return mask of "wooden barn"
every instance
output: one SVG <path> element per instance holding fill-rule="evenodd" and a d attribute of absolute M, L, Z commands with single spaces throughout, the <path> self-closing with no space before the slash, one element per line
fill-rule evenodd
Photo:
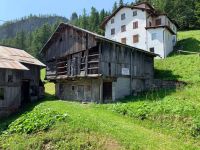
<path fill-rule="evenodd" d="M 105 37 L 88 31 L 69 24 L 61 23 L 45 45 L 41 52 L 45 59 L 47 67 L 46 74 L 46 79 L 56 83 L 56 96 L 63 100 L 73 100 L 95 102 L 103 103 L 104 102 L 114 101 L 123 97 L 147 90 L 151 87 L 152 82 L 154 75 L 154 58 L 156 54 L 139 49 L 105 38 Z"/>
<path fill-rule="evenodd" d="M 0 46 L 0 117 L 5 116 L 17 110 L 20 106 L 25 104 L 29 102 L 38 100 L 43 94 L 43 85 L 40 79 L 40 69 L 45 66 L 45 65 L 24 51 L 19 49 L 2 46 Z"/>

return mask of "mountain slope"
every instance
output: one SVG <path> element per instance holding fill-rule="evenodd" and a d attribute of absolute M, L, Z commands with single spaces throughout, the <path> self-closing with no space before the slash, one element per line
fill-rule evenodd
<path fill-rule="evenodd" d="M 42 26 L 43 24 L 48 23 L 51 25 L 56 23 L 58 21 L 67 22 L 68 20 L 67 18 L 58 16 L 34 16 L 30 15 L 32 16 L 25 17 L 21 19 L 15 21 L 11 21 L 0 26 L 0 40 L 4 39 L 11 38 L 15 37 L 17 32 L 25 31 L 26 32 L 31 32 Z"/>
<path fill-rule="evenodd" d="M 0 121 L 0 131 L 6 132 L 0 136 L 0 149 L 75 149 L 145 149 L 152 150 L 156 149 L 171 150 L 187 149 L 188 150 L 199 149 L 200 145 L 200 73 L 199 75 L 200 57 L 197 55 L 186 55 L 174 54 L 163 60 L 156 60 L 155 67 L 157 70 L 156 77 L 162 79 L 170 79 L 182 80 L 188 83 L 187 86 L 176 89 L 153 91 L 145 93 L 136 97 L 128 97 L 117 103 L 109 104 L 83 104 L 72 102 L 60 101 L 53 97 L 48 96 L 55 94 L 54 83 L 46 83 L 47 96 L 45 101 L 34 104 L 27 108 L 19 114 L 2 121 Z M 39 116 L 47 110 L 55 114 L 55 116 L 67 114 L 68 118 L 64 121 L 58 121 L 53 124 L 46 130 L 39 129 L 32 133 L 18 132 L 19 131 L 35 128 L 41 120 L 45 122 L 53 117 L 48 118 L 48 112 L 46 117 Z M 42 72 L 42 80 L 44 77 L 44 69 Z M 25 115 L 26 121 L 21 121 Z M 191 38 L 189 33 L 187 38 Z M 192 45 L 192 43 L 187 43 L 187 45 Z M 33 118 L 34 121 L 29 121 Z M 8 131 L 15 131 L 11 133 Z"/>

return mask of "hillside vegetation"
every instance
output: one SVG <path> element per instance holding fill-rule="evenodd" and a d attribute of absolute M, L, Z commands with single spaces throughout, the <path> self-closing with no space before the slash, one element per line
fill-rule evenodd
<path fill-rule="evenodd" d="M 76 149 L 148 149 L 152 150 L 159 149 L 168 150 L 181 149 L 190 150 L 199 149 L 200 145 L 200 76 L 199 68 L 200 64 L 199 55 L 187 55 L 173 54 L 165 60 L 156 60 L 155 64 L 156 72 L 156 78 L 174 80 L 181 80 L 189 83 L 185 86 L 178 89 L 163 90 L 147 92 L 135 97 L 128 97 L 116 103 L 110 104 L 82 104 L 74 102 L 60 101 L 54 97 L 54 83 L 46 83 L 47 96 L 44 101 L 33 104 L 23 110 L 18 114 L 11 117 L 0 122 L 0 149 Z M 184 34 L 184 38 L 195 38 L 190 34 L 194 31 L 189 32 L 183 32 L 179 33 L 179 37 Z M 188 47 L 192 47 L 194 43 L 185 43 Z M 44 69 L 42 72 L 42 79 L 44 79 Z M 199 40 L 199 35 L 195 39 Z"/>
<path fill-rule="evenodd" d="M 41 15 L 42 16 L 31 15 L 30 16 L 21 18 L 21 19 L 16 20 L 7 22 L 4 24 L 0 26 L 0 40 L 6 39 L 13 38 L 17 35 L 16 34 L 23 31 L 27 33 L 30 32 L 28 33 L 32 32 L 41 27 L 46 23 L 47 23 L 51 25 L 55 24 L 58 21 L 67 22 L 68 20 L 67 18 L 59 16 Z"/>

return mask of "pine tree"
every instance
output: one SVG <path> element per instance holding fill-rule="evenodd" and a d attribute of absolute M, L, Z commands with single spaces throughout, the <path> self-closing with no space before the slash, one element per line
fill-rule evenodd
<path fill-rule="evenodd" d="M 76 12 L 73 12 L 71 16 L 70 21 L 74 22 L 75 21 L 78 19 L 78 16 Z"/>
<path fill-rule="evenodd" d="M 119 6 L 123 6 L 124 4 L 123 0 L 119 0 Z"/>
<path fill-rule="evenodd" d="M 117 10 L 118 6 L 117 7 L 117 3 L 116 0 L 113 6 L 112 12 L 115 12 L 113 11 Z"/>

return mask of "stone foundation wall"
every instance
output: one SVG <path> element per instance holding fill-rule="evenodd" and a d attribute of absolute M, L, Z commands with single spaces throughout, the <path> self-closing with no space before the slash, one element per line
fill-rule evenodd
<path fill-rule="evenodd" d="M 152 87 L 154 89 L 170 89 L 174 88 L 172 89 L 176 88 L 174 89 L 183 87 L 186 85 L 187 85 L 187 83 L 182 81 L 168 80 L 154 79 Z"/>

